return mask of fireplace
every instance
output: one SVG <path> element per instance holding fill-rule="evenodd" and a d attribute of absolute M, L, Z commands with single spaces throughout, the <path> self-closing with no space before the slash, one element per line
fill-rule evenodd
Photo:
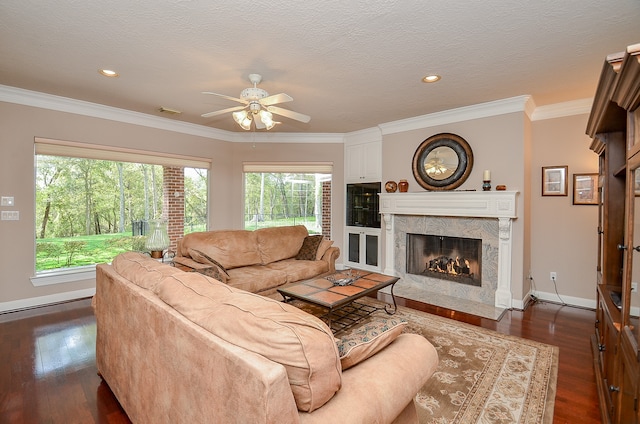
<path fill-rule="evenodd" d="M 517 191 L 494 191 L 486 192 L 464 191 L 449 191 L 445 192 L 380 193 L 380 212 L 383 218 L 383 224 L 385 274 L 400 276 L 401 280 L 395 286 L 395 294 L 406 293 L 405 297 L 412 298 L 410 294 L 420 292 L 432 294 L 464 302 L 470 301 L 499 308 L 512 308 L 511 284 L 514 279 L 512 275 L 512 222 L 517 218 L 516 205 Z M 431 260 L 424 257 L 424 247 L 415 248 L 414 241 L 407 241 L 410 234 L 442 236 L 443 253 L 435 254 L 445 263 L 469 257 L 468 273 L 479 279 L 473 284 L 460 284 L 440 274 L 423 275 Z M 478 249 L 471 252 L 456 252 L 447 247 L 448 239 L 454 237 L 480 240 Z M 419 259 L 414 259 L 411 251 L 421 251 Z M 419 267 L 408 271 L 408 262 Z M 477 269 L 472 264 L 472 260 L 477 260 Z"/>
<path fill-rule="evenodd" d="M 406 248 L 406 273 L 423 276 L 474 286 L 481 286 L 482 280 L 481 268 L 482 264 L 482 239 L 470 238 L 407 233 Z"/>

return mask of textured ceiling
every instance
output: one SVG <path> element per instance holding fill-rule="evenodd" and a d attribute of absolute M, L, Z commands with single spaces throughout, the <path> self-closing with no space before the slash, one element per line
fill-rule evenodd
<path fill-rule="evenodd" d="M 82 1 L 2 0 L 0 4 L 0 84 L 63 96 L 232 131 L 242 131 L 227 114 L 205 120 L 201 114 L 238 105 L 230 100 L 200 94 L 207 90 L 239 98 L 240 90 L 249 86 L 248 75 L 255 72 L 264 76 L 260 87 L 272 94 L 285 92 L 295 100 L 280 106 L 312 116 L 308 125 L 285 118 L 272 131 L 324 133 L 357 131 L 392 121 L 520 95 L 532 95 L 537 106 L 592 97 L 605 56 L 640 41 L 640 1 L 634 0 L 541 0 L 529 2 L 498 0 L 471 1 L 419 0 L 335 0 L 313 1 L 273 0 L 269 1 L 139 0 Z M 430 72 L 443 75 L 437 84 L 422 84 L 419 79 Z M 112 79 L 98 75 L 98 68 L 116 69 L 121 77 Z M 184 112 L 171 117 L 158 111 L 161 106 Z"/>

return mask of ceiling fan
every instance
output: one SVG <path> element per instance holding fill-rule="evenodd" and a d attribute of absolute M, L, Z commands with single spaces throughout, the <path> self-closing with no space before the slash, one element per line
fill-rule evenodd
<path fill-rule="evenodd" d="M 267 91 L 257 87 L 263 78 L 258 74 L 250 74 L 249 79 L 253 86 L 242 91 L 239 98 L 229 96 L 212 92 L 205 91 L 203 94 L 215 95 L 230 100 L 242 103 L 242 105 L 203 114 L 200 116 L 207 118 L 231 112 L 234 119 L 243 129 L 250 130 L 252 121 L 257 129 L 272 129 L 278 122 L 273 121 L 273 114 L 279 115 L 305 123 L 309 122 L 311 118 L 306 115 L 286 109 L 275 106 L 276 104 L 288 102 L 294 99 L 285 93 L 276 94 L 270 96 Z"/>

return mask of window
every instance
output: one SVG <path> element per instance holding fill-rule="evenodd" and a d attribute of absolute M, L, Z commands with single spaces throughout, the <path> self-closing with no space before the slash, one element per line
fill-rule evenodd
<path fill-rule="evenodd" d="M 330 238 L 331 220 L 330 206 L 331 202 L 331 164 L 297 164 L 268 164 L 244 163 L 244 228 L 251 230 L 268 227 L 292 225 L 305 225 L 311 234 L 323 234 Z"/>
<path fill-rule="evenodd" d="M 110 261 L 116 254 L 132 250 L 144 251 L 148 219 L 168 219 L 171 244 L 186 232 L 207 230 L 207 195 L 208 161 L 186 160 L 182 157 L 158 156 L 152 153 L 121 149 L 112 149 L 36 138 L 36 226 L 35 230 L 36 254 L 36 272 L 67 271 Z"/>

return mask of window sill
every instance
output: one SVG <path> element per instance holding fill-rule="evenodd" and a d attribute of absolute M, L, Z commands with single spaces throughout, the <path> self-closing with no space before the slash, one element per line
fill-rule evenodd
<path fill-rule="evenodd" d="M 96 276 L 95 265 L 90 265 L 86 266 L 70 269 L 61 269 L 37 272 L 36 276 L 30 278 L 33 285 L 37 287 L 59 284 L 85 280 L 95 280 Z"/>

